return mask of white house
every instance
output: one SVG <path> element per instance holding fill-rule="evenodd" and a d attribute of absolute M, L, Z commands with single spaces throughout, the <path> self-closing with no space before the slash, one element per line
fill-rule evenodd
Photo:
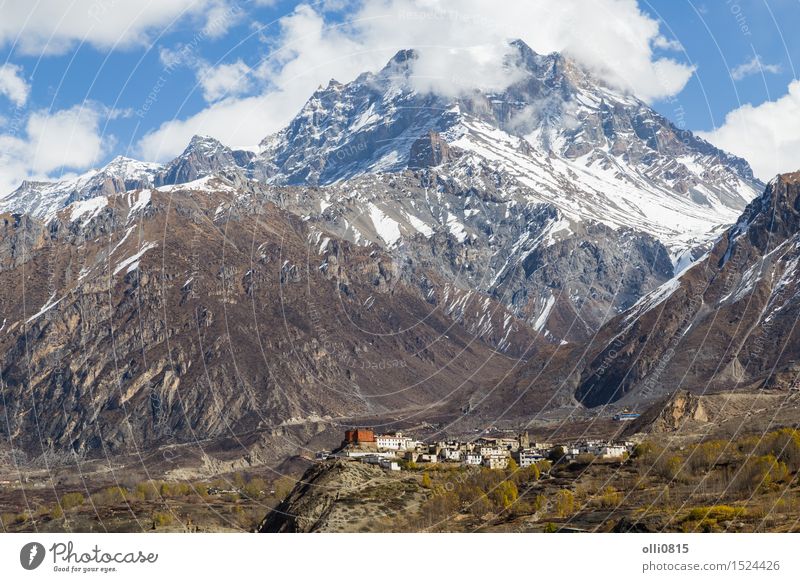
<path fill-rule="evenodd" d="M 519 448 L 520 444 L 519 439 L 515 438 L 510 438 L 505 437 L 497 439 L 497 446 L 504 448 L 504 449 L 516 452 Z"/>
<path fill-rule="evenodd" d="M 445 461 L 458 462 L 462 460 L 462 452 L 456 449 L 446 448 L 440 450 L 439 455 L 441 459 Z"/>
<path fill-rule="evenodd" d="M 493 446 L 485 446 L 480 447 L 478 451 L 483 457 L 492 456 L 508 456 L 509 450 L 501 447 Z"/>
<path fill-rule="evenodd" d="M 602 458 L 608 458 L 621 457 L 628 449 L 623 445 L 616 445 L 602 441 L 587 441 L 578 445 L 578 450 L 579 454 L 590 454 Z"/>
<path fill-rule="evenodd" d="M 402 432 L 392 434 L 380 435 L 376 436 L 376 445 L 378 449 L 389 450 L 407 450 L 413 448 L 413 439 L 403 436 Z"/>
<path fill-rule="evenodd" d="M 479 453 L 471 452 L 467 452 L 464 457 L 464 463 L 468 465 L 481 465 L 483 461 L 483 457 Z"/>
<path fill-rule="evenodd" d="M 600 458 L 613 458 L 622 457 L 627 451 L 626 447 L 622 445 L 609 445 L 601 446 L 597 454 Z"/>
<path fill-rule="evenodd" d="M 524 449 L 519 451 L 519 466 L 523 468 L 528 467 L 538 461 L 545 459 L 545 457 L 542 453 L 537 450 Z"/>
<path fill-rule="evenodd" d="M 484 456 L 483 461 L 483 465 L 491 469 L 503 469 L 507 468 L 509 459 L 508 455 L 490 455 L 488 456 Z"/>

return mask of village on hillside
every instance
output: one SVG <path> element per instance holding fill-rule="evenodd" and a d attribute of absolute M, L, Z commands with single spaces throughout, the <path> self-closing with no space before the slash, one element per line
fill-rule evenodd
<path fill-rule="evenodd" d="M 319 451 L 316 456 L 317 460 L 344 459 L 376 465 L 391 471 L 399 471 L 405 467 L 421 464 L 445 463 L 472 466 L 481 466 L 492 469 L 506 469 L 512 459 L 522 469 L 544 459 L 572 461 L 583 455 L 588 459 L 623 459 L 633 451 L 635 443 L 629 441 L 589 440 L 567 443 L 532 442 L 526 431 L 515 437 L 503 436 L 481 436 L 469 441 L 443 440 L 432 443 L 425 442 L 399 432 L 376 435 L 374 430 L 369 428 L 356 428 L 346 431 L 341 446 L 333 451 Z"/>

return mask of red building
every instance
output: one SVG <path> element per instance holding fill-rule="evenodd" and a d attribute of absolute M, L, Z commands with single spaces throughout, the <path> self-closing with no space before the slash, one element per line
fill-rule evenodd
<path fill-rule="evenodd" d="M 353 429 L 345 431 L 345 437 L 344 444 L 352 444 L 375 443 L 375 435 L 373 429 L 360 428 L 358 429 Z"/>

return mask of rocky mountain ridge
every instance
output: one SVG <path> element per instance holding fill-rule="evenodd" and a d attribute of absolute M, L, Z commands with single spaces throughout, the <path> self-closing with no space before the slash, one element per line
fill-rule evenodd
<path fill-rule="evenodd" d="M 576 398 L 589 407 L 617 401 L 621 405 L 651 401 L 682 389 L 702 393 L 740 390 L 793 391 L 798 389 L 797 321 L 800 306 L 800 173 L 779 175 L 768 184 L 763 194 L 748 205 L 738 222 L 727 230 L 705 256 L 691 267 L 641 298 L 634 306 L 606 323 L 589 343 L 583 347 L 580 363 L 564 382 L 575 389 Z"/>

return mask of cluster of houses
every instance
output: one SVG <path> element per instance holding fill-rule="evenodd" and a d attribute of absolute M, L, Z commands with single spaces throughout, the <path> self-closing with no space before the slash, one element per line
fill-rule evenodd
<path fill-rule="evenodd" d="M 602 440 L 588 440 L 567 444 L 557 444 L 531 441 L 526 432 L 517 437 L 497 436 L 482 436 L 470 441 L 451 440 L 428 443 L 413 438 L 400 432 L 376 435 L 372 429 L 354 429 L 346 431 L 342 445 L 333 452 L 322 451 L 316 455 L 318 459 L 338 458 L 351 459 L 380 466 L 388 470 L 400 471 L 400 460 L 416 463 L 455 463 L 465 465 L 483 466 L 492 469 L 505 469 L 512 458 L 522 469 L 556 454 L 568 460 L 573 460 L 582 455 L 589 455 L 595 458 L 606 459 L 621 458 L 635 447 L 633 442 L 614 442 Z"/>

